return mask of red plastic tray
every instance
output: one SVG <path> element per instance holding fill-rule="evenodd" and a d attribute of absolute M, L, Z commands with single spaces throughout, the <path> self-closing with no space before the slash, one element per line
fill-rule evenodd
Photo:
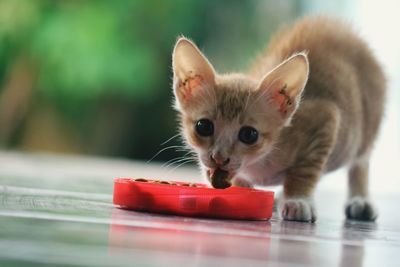
<path fill-rule="evenodd" d="M 169 184 L 164 184 L 156 180 L 142 179 L 146 182 L 131 178 L 114 178 L 114 190 L 113 203 L 121 208 L 139 211 L 146 211 L 160 213 L 164 213 L 187 216 L 234 219 L 253 220 L 266 220 L 271 218 L 272 214 L 274 195 L 273 191 L 266 191 L 232 186 L 226 189 L 218 189 L 210 188 L 204 184 L 190 184 L 182 182 L 176 182 L 168 181 Z"/>

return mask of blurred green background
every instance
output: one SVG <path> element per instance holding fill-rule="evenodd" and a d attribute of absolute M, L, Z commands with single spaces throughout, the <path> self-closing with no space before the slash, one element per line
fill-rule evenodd
<path fill-rule="evenodd" d="M 161 149 L 160 144 L 177 133 L 177 122 L 172 108 L 171 75 L 171 51 L 177 36 L 183 34 L 193 39 L 205 52 L 219 72 L 244 70 L 248 64 L 267 43 L 269 36 L 281 26 L 310 11 L 314 7 L 320 5 L 318 1 L 243 1 L 239 0 L 203 1 L 172 0 L 156 1 L 33 1 L 2 0 L 0 4 L 0 144 L 3 149 L 14 149 L 28 151 L 43 151 L 126 157 L 138 159 L 148 159 Z M 155 160 L 164 161 L 180 154 L 170 149 L 157 156 Z M 339 10 L 343 13 L 345 1 L 325 4 L 332 11 Z M 179 144 L 178 138 L 169 141 L 168 145 Z"/>

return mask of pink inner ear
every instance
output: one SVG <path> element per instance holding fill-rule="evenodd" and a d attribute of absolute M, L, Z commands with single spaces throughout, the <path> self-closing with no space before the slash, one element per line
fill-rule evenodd
<path fill-rule="evenodd" d="M 199 87 L 203 84 L 203 80 L 202 76 L 198 75 L 193 76 L 195 77 L 190 77 L 182 81 L 179 86 L 180 87 L 183 94 L 183 99 L 186 100 L 193 96 L 193 92 L 194 90 Z"/>
<path fill-rule="evenodd" d="M 289 108 L 292 104 L 292 100 L 287 91 L 286 92 L 287 85 L 285 84 L 284 86 L 279 89 L 273 91 L 273 93 L 271 97 L 274 103 L 275 103 L 278 105 L 280 113 L 282 113 L 282 115 L 287 115 L 288 110 Z"/>

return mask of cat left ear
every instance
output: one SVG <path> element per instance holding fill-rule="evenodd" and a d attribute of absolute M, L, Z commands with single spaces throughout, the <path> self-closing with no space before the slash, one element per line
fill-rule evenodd
<path fill-rule="evenodd" d="M 291 116 L 293 115 L 299 104 L 303 90 L 308 79 L 309 71 L 309 65 L 306 53 L 300 53 L 292 56 L 283 62 L 270 72 L 266 74 L 259 85 L 258 89 L 260 93 L 266 96 L 271 105 L 275 106 L 281 116 L 285 120 L 285 124 L 289 124 Z"/>
<path fill-rule="evenodd" d="M 193 42 L 183 37 L 180 37 L 177 42 L 174 49 L 172 62 L 174 77 L 174 91 L 178 106 L 183 107 L 187 106 L 189 101 L 190 103 L 197 94 L 201 93 L 214 87 L 215 83 L 215 72 L 212 66 L 207 59 Z"/>

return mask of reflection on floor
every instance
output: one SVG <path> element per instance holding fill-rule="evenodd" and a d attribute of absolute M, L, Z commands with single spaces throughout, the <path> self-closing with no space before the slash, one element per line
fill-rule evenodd
<path fill-rule="evenodd" d="M 95 159 L 74 159 L 61 157 L 8 154 L 2 153 L 0 160 L 10 166 L 0 171 L 0 266 L 200 266 L 399 266 L 398 257 L 400 250 L 400 222 L 396 207 L 400 196 L 380 195 L 375 197 L 377 205 L 380 209 L 380 217 L 376 223 L 345 221 L 343 215 L 344 194 L 321 189 L 316 195 L 319 220 L 314 224 L 281 221 L 275 213 L 271 221 L 241 221 L 202 219 L 134 212 L 117 209 L 111 204 L 112 174 L 123 171 L 135 177 L 146 171 L 160 176 L 162 172 L 156 165 L 149 168 L 141 164 Z M 178 176 L 194 175 L 193 170 L 183 170 Z"/>

